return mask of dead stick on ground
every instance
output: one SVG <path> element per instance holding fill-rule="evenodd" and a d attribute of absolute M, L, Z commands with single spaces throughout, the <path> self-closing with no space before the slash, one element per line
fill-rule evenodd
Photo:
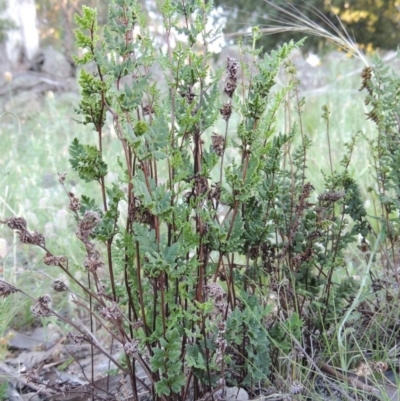
<path fill-rule="evenodd" d="M 352 377 L 347 376 L 337 371 L 337 370 L 323 362 L 319 361 L 317 364 L 321 370 L 325 372 L 339 380 L 355 387 L 360 390 L 373 394 L 378 394 L 379 390 L 376 388 L 360 381 L 356 376 Z"/>

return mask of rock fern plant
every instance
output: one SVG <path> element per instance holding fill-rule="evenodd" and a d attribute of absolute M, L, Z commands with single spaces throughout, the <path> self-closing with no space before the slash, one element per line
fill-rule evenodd
<path fill-rule="evenodd" d="M 69 147 L 71 166 L 85 182 L 95 182 L 98 188 L 99 199 L 73 194 L 65 187 L 70 211 L 76 216 L 77 234 L 87 255 L 77 270 L 87 272 L 86 280 L 78 279 L 68 264 L 68 256 L 56 256 L 48 249 L 43 234 L 29 231 L 23 217 L 8 217 L 3 222 L 18 232 L 21 242 L 43 248 L 45 265 L 56 266 L 82 291 L 83 299 L 73 295 L 74 302 L 89 314 L 91 332 L 57 312 L 48 294 L 35 299 L 32 311 L 36 317 L 56 316 L 70 325 L 69 341 L 86 342 L 103 354 L 126 376 L 134 399 L 145 389 L 155 399 L 178 400 L 222 397 L 227 386 L 237 385 L 255 392 L 258 385 L 279 375 L 289 377 L 288 386 L 298 378 L 292 366 L 304 364 L 304 355 L 315 345 L 316 331 L 327 333 L 350 306 L 358 289 L 357 281 L 346 275 L 346 248 L 360 236 L 364 239 L 371 231 L 356 182 L 351 178 L 348 169 L 356 139 L 349 143 L 339 168 L 325 175 L 326 190 L 317 196 L 307 172 L 307 157 L 311 143 L 302 125 L 302 110 L 305 100 L 299 97 L 295 68 L 286 58 L 302 44 L 290 42 L 263 56 L 257 46 L 259 30 L 253 29 L 253 47 L 249 50 L 251 66 L 228 56 L 225 68 L 212 71 L 209 45 L 220 32 L 206 25 L 212 4 L 203 0 L 167 0 L 158 2 L 166 34 L 162 48 L 152 40 L 137 0 L 112 0 L 109 9 L 109 22 L 103 30 L 98 27 L 95 9 L 83 7 L 81 16 L 77 16 L 76 45 L 80 53 L 74 60 L 82 69 L 80 74 L 81 100 L 76 110 L 82 123 L 92 126 L 97 145 L 83 144 L 77 136 Z M 110 180 L 104 153 L 104 135 L 110 126 L 120 144 L 118 180 Z M 379 117 L 379 87 L 365 80 L 374 109 L 370 114 L 382 130 L 392 128 L 393 122 Z M 296 115 L 287 132 L 279 132 L 277 119 L 281 108 Z M 377 164 L 383 153 L 395 164 L 398 151 L 375 145 Z M 22 290 L 1 281 L 0 291 L 3 297 Z M 397 199 L 382 200 L 386 212 L 385 227 Z M 277 73 L 286 70 L 287 86 L 275 89 Z M 109 349 L 112 342 L 121 345 L 121 358 L 116 360 Z M 163 69 L 164 82 L 156 82 L 153 77 L 154 67 Z M 382 189 L 386 176 L 392 180 L 396 169 L 379 174 Z M 54 281 L 55 291 L 71 291 L 63 281 Z M 324 106 L 323 117 L 329 124 L 329 110 Z M 97 323 L 103 333 L 104 344 L 98 338 Z M 59 182 L 66 186 L 65 175 L 60 173 Z M 296 149 L 292 143 L 298 136 L 301 144 Z"/>

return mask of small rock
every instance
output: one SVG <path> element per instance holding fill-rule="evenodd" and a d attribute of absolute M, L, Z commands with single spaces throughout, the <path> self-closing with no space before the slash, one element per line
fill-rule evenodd
<path fill-rule="evenodd" d="M 25 393 L 27 394 L 22 394 L 22 400 L 25 401 L 41 401 L 40 395 L 36 393 Z"/>
<path fill-rule="evenodd" d="M 14 386 L 10 383 L 8 383 L 8 387 L 6 392 L 7 400 L 8 401 L 21 401 L 23 400 L 21 396 L 17 391 Z"/>
<path fill-rule="evenodd" d="M 249 400 L 249 396 L 247 392 L 244 389 L 236 387 L 227 387 L 226 390 L 226 401 L 245 401 Z"/>

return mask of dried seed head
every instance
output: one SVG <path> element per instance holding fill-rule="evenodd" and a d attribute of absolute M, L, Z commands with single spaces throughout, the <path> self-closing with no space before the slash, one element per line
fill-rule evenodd
<path fill-rule="evenodd" d="M 211 138 L 212 140 L 212 148 L 214 151 L 218 156 L 222 156 L 224 151 L 224 147 L 225 141 L 224 137 L 221 135 L 214 134 Z"/>
<path fill-rule="evenodd" d="M 311 194 L 311 192 L 315 190 L 314 186 L 310 183 L 308 182 L 303 186 L 302 195 L 304 198 L 308 198 Z"/>
<path fill-rule="evenodd" d="M 57 173 L 57 174 L 59 178 L 59 182 L 62 184 L 63 184 L 66 178 L 67 173 Z"/>
<path fill-rule="evenodd" d="M 229 120 L 230 117 L 232 113 L 232 104 L 230 103 L 224 103 L 221 109 L 219 110 L 221 115 L 224 120 Z"/>
<path fill-rule="evenodd" d="M 193 103 L 193 102 L 195 98 L 195 94 L 192 92 L 186 94 L 186 98 L 189 104 Z"/>
<path fill-rule="evenodd" d="M 223 320 L 219 320 L 217 324 L 218 330 L 221 335 L 225 333 L 226 327 L 226 322 Z"/>
<path fill-rule="evenodd" d="M 93 242 L 87 241 L 85 242 L 85 246 L 87 253 L 90 255 L 92 255 L 99 252 L 95 250 L 95 244 Z"/>
<path fill-rule="evenodd" d="M 31 311 L 35 317 L 48 317 L 53 315 L 53 313 L 50 308 L 51 299 L 49 295 L 45 295 L 40 297 L 39 296 L 37 303 L 35 304 L 31 307 Z"/>
<path fill-rule="evenodd" d="M 18 290 L 13 286 L 3 281 L 0 281 L 0 297 L 7 297 L 13 293 L 18 292 Z"/>
<path fill-rule="evenodd" d="M 5 224 L 10 228 L 15 230 L 19 230 L 23 231 L 26 230 L 27 226 L 27 223 L 25 219 L 21 217 L 10 217 L 12 218 L 8 218 L 4 221 L 0 221 L 0 223 Z"/>
<path fill-rule="evenodd" d="M 369 81 L 371 80 L 372 76 L 372 68 L 370 67 L 365 67 L 362 71 L 361 75 L 362 79 L 362 85 L 359 91 L 362 91 L 363 89 L 367 89 L 370 95 L 373 93 L 369 87 Z"/>
<path fill-rule="evenodd" d="M 224 90 L 224 94 L 225 92 L 228 96 L 228 97 L 232 98 L 233 94 L 237 87 L 237 79 L 232 77 L 229 77 L 225 85 Z"/>
<path fill-rule="evenodd" d="M 312 232 L 308 235 L 308 239 L 311 241 L 313 241 L 319 238 L 320 236 L 321 238 L 321 232 L 318 230 L 316 230 Z"/>
<path fill-rule="evenodd" d="M 100 259 L 100 254 L 95 248 L 95 244 L 87 240 L 84 241 L 87 253 L 87 256 L 84 263 L 84 267 L 90 272 L 94 273 L 95 272 L 104 265 L 102 261 Z"/>
<path fill-rule="evenodd" d="M 68 291 L 68 287 L 63 281 L 59 280 L 56 280 L 52 283 L 52 287 L 55 291 L 60 292 Z"/>
<path fill-rule="evenodd" d="M 74 344 L 79 345 L 80 345 L 84 342 L 89 342 L 90 340 L 90 338 L 88 336 L 84 335 L 78 335 L 74 333 L 70 332 L 66 335 L 67 339 L 68 340 Z"/>
<path fill-rule="evenodd" d="M 224 295 L 224 292 L 222 288 L 219 284 L 213 283 L 209 283 L 211 284 L 207 284 L 205 287 L 206 292 L 209 297 L 218 300 L 222 299 Z"/>
<path fill-rule="evenodd" d="M 227 305 L 225 300 L 224 297 L 224 292 L 222 288 L 219 284 L 213 283 L 209 283 L 211 284 L 208 284 L 204 287 L 207 295 L 214 300 L 214 307 L 218 314 L 223 314 L 225 311 Z"/>
<path fill-rule="evenodd" d="M 203 195 L 203 194 L 207 193 L 208 189 L 208 182 L 207 177 L 201 176 L 196 176 L 195 180 L 196 190 L 196 195 L 199 196 Z"/>
<path fill-rule="evenodd" d="M 84 266 L 89 272 L 93 273 L 95 272 L 104 265 L 97 255 L 98 255 L 98 252 L 96 252 L 96 253 L 86 257 L 84 264 Z"/>
<path fill-rule="evenodd" d="M 192 86 L 191 88 L 190 86 L 186 92 L 180 92 L 181 97 L 186 99 L 189 104 L 193 103 L 194 100 L 196 96 L 194 92 Z"/>
<path fill-rule="evenodd" d="M 85 230 L 93 230 L 97 225 L 100 221 L 101 219 L 99 215 L 96 211 L 89 210 L 87 211 L 86 211 L 82 219 L 79 223 L 79 225 L 80 229 Z"/>
<path fill-rule="evenodd" d="M 318 196 L 318 199 L 321 203 L 322 201 L 329 202 L 335 202 L 341 199 L 345 196 L 345 192 L 343 191 L 330 191 L 323 193 Z"/>
<path fill-rule="evenodd" d="M 226 83 L 224 89 L 224 91 L 231 99 L 237 86 L 237 73 L 239 66 L 239 64 L 237 60 L 233 58 L 229 57 L 227 57 L 226 70 L 227 68 L 228 79 Z"/>
<path fill-rule="evenodd" d="M 42 246 L 45 246 L 45 240 L 44 236 L 40 233 L 36 231 L 32 232 L 34 233 L 29 233 L 29 232 L 25 230 L 23 231 L 18 231 L 18 235 L 21 242 L 27 244 Z"/>
<path fill-rule="evenodd" d="M 228 56 L 227 59 L 226 66 L 227 72 L 230 77 L 236 77 L 239 67 L 239 62 L 234 58 L 232 58 Z"/>
<path fill-rule="evenodd" d="M 210 196 L 209 194 L 211 200 L 212 199 L 219 201 L 221 193 L 221 188 L 219 184 L 220 183 L 216 183 L 211 186 Z"/>
<path fill-rule="evenodd" d="M 217 347 L 217 351 L 216 362 L 218 363 L 222 363 L 223 361 L 223 357 L 225 353 L 226 347 L 227 349 L 228 344 L 224 337 L 225 337 L 225 335 L 226 325 L 224 320 L 219 320 L 218 323 L 218 334 L 215 343 Z"/>
<path fill-rule="evenodd" d="M 302 261 L 301 255 L 299 254 L 296 255 L 292 257 L 292 262 L 295 267 L 299 267 L 301 265 Z"/>
<path fill-rule="evenodd" d="M 36 231 L 35 230 L 32 234 L 33 239 L 33 243 L 34 245 L 38 245 L 45 246 L 45 240 L 44 236 L 40 233 Z"/>
<path fill-rule="evenodd" d="M 132 356 L 136 354 L 137 354 L 138 350 L 138 342 L 139 341 L 135 340 L 132 342 L 128 342 L 124 344 L 124 350 L 126 354 Z"/>
<path fill-rule="evenodd" d="M 116 302 L 112 302 L 110 306 L 102 308 L 99 313 L 104 319 L 109 321 L 112 322 L 121 321 L 123 316 Z"/>
<path fill-rule="evenodd" d="M 290 394 L 295 395 L 300 394 L 304 391 L 304 387 L 299 381 L 295 381 L 291 384 L 290 389 Z"/>
<path fill-rule="evenodd" d="M 149 209 L 142 206 L 140 199 L 133 197 L 133 198 L 130 204 L 128 211 L 130 221 L 134 222 L 138 222 L 146 224 L 151 224 L 154 220 L 154 216 Z"/>
<path fill-rule="evenodd" d="M 86 241 L 93 232 L 96 227 L 100 221 L 101 219 L 98 213 L 94 211 L 90 210 L 85 212 L 85 214 L 78 224 L 78 230 L 76 234 L 81 241 Z"/>
<path fill-rule="evenodd" d="M 228 345 L 226 340 L 224 339 L 222 335 L 218 335 L 215 344 L 216 344 L 218 349 L 223 353 Z"/>
<path fill-rule="evenodd" d="M 19 231 L 17 232 L 20 242 L 27 244 L 31 244 L 32 242 L 31 238 L 31 234 L 29 232 L 25 231 Z"/>
<path fill-rule="evenodd" d="M 81 203 L 79 199 L 75 197 L 73 193 L 71 192 L 69 192 L 69 196 L 70 200 L 69 205 L 69 209 L 72 211 L 76 211 L 80 210 L 81 206 Z"/>
<path fill-rule="evenodd" d="M 254 246 L 250 246 L 248 249 L 248 254 L 251 259 L 257 259 L 260 253 L 260 249 L 258 245 Z"/>
<path fill-rule="evenodd" d="M 369 112 L 364 114 L 367 116 L 367 119 L 371 119 L 373 121 L 378 125 L 379 124 L 381 120 L 381 116 L 375 111 L 377 110 L 372 110 Z"/>
<path fill-rule="evenodd" d="M 43 261 L 46 265 L 51 266 L 59 266 L 68 262 L 68 260 L 66 256 L 55 256 L 47 252 L 43 259 Z"/>
<path fill-rule="evenodd" d="M 216 354 L 215 362 L 217 365 L 221 365 L 222 364 L 224 359 L 223 355 L 219 349 L 217 349 Z"/>
<path fill-rule="evenodd" d="M 143 109 L 143 115 L 147 115 L 154 114 L 155 112 L 155 111 L 152 105 L 149 104 L 149 105 L 144 106 Z"/>
<path fill-rule="evenodd" d="M 108 298 L 109 298 L 109 297 L 106 291 L 106 286 L 103 284 L 99 283 L 98 288 L 97 294 L 101 297 Z"/>

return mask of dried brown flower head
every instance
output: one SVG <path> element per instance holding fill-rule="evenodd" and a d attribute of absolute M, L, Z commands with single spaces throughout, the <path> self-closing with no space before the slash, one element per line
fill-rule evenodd
<path fill-rule="evenodd" d="M 211 137 L 212 141 L 212 148 L 214 151 L 218 156 L 222 156 L 224 151 L 224 147 L 225 141 L 224 137 L 220 135 L 215 134 Z"/>
<path fill-rule="evenodd" d="M 207 177 L 201 176 L 196 176 L 195 181 L 196 191 L 196 195 L 199 196 L 203 195 L 203 194 L 207 193 L 208 189 L 208 182 Z"/>
<path fill-rule="evenodd" d="M 189 104 L 193 103 L 194 100 L 196 96 L 194 92 L 192 86 L 191 88 L 190 86 L 186 92 L 180 92 L 181 97 L 186 99 Z"/>
<path fill-rule="evenodd" d="M 32 234 L 33 239 L 33 243 L 34 245 L 38 245 L 45 246 L 45 240 L 44 236 L 40 233 L 36 231 L 35 230 Z"/>
<path fill-rule="evenodd" d="M 80 334 L 79 335 L 71 332 L 68 332 L 66 338 L 67 336 L 67 340 L 68 340 L 74 344 L 79 345 L 80 345 L 84 342 L 90 342 L 90 338 L 88 336 Z"/>
<path fill-rule="evenodd" d="M 257 246 L 251 246 L 248 248 L 248 252 L 249 258 L 253 259 L 257 259 L 260 253 L 260 250 L 259 245 L 255 245 Z"/>
<path fill-rule="evenodd" d="M 305 388 L 303 384 L 298 381 L 295 381 L 291 384 L 290 389 L 290 394 L 295 395 L 301 394 L 304 390 Z"/>
<path fill-rule="evenodd" d="M 237 79 L 235 78 L 229 77 L 226 83 L 224 88 L 224 92 L 228 95 L 228 97 L 232 98 L 233 94 L 237 87 Z"/>
<path fill-rule="evenodd" d="M 76 233 L 77 234 L 78 238 L 85 242 L 93 232 L 96 227 L 100 221 L 101 219 L 98 213 L 94 211 L 90 210 L 86 211 L 82 219 L 82 220 L 79 221 L 78 225 L 78 229 Z"/>
<path fill-rule="evenodd" d="M 224 103 L 221 109 L 219 110 L 221 115 L 224 120 L 228 120 L 230 117 L 232 113 L 232 104 L 230 103 Z"/>
<path fill-rule="evenodd" d="M 35 317 L 48 317 L 53 315 L 53 311 L 52 313 L 50 306 L 51 302 L 51 299 L 49 295 L 39 296 L 37 303 L 35 304 L 31 307 L 31 311 Z"/>
<path fill-rule="evenodd" d="M 49 266 L 59 266 L 63 264 L 67 264 L 68 260 L 69 259 L 65 256 L 55 256 L 47 252 L 44 257 L 43 260 L 44 263 Z"/>
<path fill-rule="evenodd" d="M 18 289 L 11 285 L 1 280 L 0 281 L 0 297 L 7 297 L 13 293 L 18 292 Z"/>
<path fill-rule="evenodd" d="M 211 186 L 210 196 L 209 194 L 210 198 L 211 199 L 215 199 L 213 200 L 219 201 L 221 193 L 221 188 L 219 184 L 220 183 L 216 183 Z"/>
<path fill-rule="evenodd" d="M 368 117 L 366 118 L 369 119 L 373 121 L 378 125 L 379 124 L 381 120 L 381 116 L 375 111 L 377 110 L 372 110 L 369 112 L 364 114 Z"/>
<path fill-rule="evenodd" d="M 362 236 L 361 241 L 359 248 L 362 251 L 360 252 L 366 253 L 370 251 L 370 246 L 366 239 L 363 237 Z"/>
<path fill-rule="evenodd" d="M 24 230 L 22 231 L 18 231 L 18 235 L 21 242 L 25 244 L 28 244 L 41 246 L 45 246 L 45 240 L 44 236 L 40 233 L 36 231 L 32 232 L 34 233 L 29 233 L 28 231 Z"/>
<path fill-rule="evenodd" d="M 362 85 L 359 91 L 362 91 L 363 89 L 367 89 L 370 95 L 373 93 L 369 87 L 369 81 L 371 80 L 372 76 L 372 68 L 370 67 L 365 67 L 362 71 L 361 75 L 362 79 Z"/>
<path fill-rule="evenodd" d="M 149 104 L 143 107 L 143 115 L 147 115 L 154 114 L 155 112 L 155 111 L 152 105 Z"/>
<path fill-rule="evenodd" d="M 294 266 L 295 268 L 296 266 L 296 268 L 300 266 L 302 262 L 302 259 L 300 254 L 299 254 L 292 256 L 292 262 Z"/>
<path fill-rule="evenodd" d="M 222 299 L 224 295 L 224 292 L 222 288 L 219 284 L 215 283 L 210 283 L 205 286 L 205 289 L 208 296 L 213 299 L 218 300 Z"/>
<path fill-rule="evenodd" d="M 226 83 L 224 89 L 224 91 L 231 99 L 237 86 L 237 74 L 239 66 L 239 64 L 237 60 L 228 56 L 227 59 L 226 68 L 228 76 L 228 79 Z"/>
<path fill-rule="evenodd" d="M 59 280 L 56 280 L 52 283 L 52 287 L 55 291 L 60 292 L 68 291 L 68 287 L 63 281 Z"/>
<path fill-rule="evenodd" d="M 228 75 L 236 77 L 239 67 L 239 62 L 234 58 L 232 58 L 228 56 L 227 59 L 226 66 Z"/>
<path fill-rule="evenodd" d="M 132 356 L 138 353 L 138 342 L 137 340 L 133 340 L 133 342 L 128 342 L 124 344 L 124 350 L 126 354 Z"/>
<path fill-rule="evenodd" d="M 26 230 L 27 226 L 27 223 L 25 219 L 21 217 L 10 217 L 12 218 L 8 218 L 4 221 L 0 221 L 2 224 L 6 224 L 9 228 L 16 230 L 20 230 L 22 231 Z"/>
<path fill-rule="evenodd" d="M 345 196 L 345 192 L 343 191 L 330 191 L 323 193 L 318 196 L 318 199 L 321 203 L 322 201 L 327 202 L 335 202 L 341 199 Z"/>
<path fill-rule="evenodd" d="M 85 243 L 85 247 L 88 254 L 91 255 L 99 252 L 95 250 L 95 244 L 93 242 L 87 241 Z"/>
<path fill-rule="evenodd" d="M 227 304 L 224 296 L 225 294 L 222 288 L 219 284 L 215 283 L 209 283 L 211 284 L 207 284 L 204 288 L 206 293 L 209 298 L 214 300 L 214 306 L 217 313 L 217 314 L 221 314 L 225 313 L 226 308 Z"/>
<path fill-rule="evenodd" d="M 307 238 L 311 241 L 313 241 L 319 238 L 320 236 L 321 238 L 321 232 L 318 230 L 314 230 L 316 231 L 311 232 L 308 236 Z"/>
<path fill-rule="evenodd" d="M 95 272 L 104 265 L 102 261 L 99 259 L 99 255 L 100 256 L 98 252 L 96 252 L 91 255 L 87 256 L 84 263 L 84 267 L 90 272 L 93 273 Z"/>
<path fill-rule="evenodd" d="M 118 306 L 116 302 L 111 302 L 111 306 L 103 307 L 99 312 L 102 317 L 106 320 L 113 322 L 121 321 L 123 316 L 121 311 Z"/>
<path fill-rule="evenodd" d="M 142 206 L 142 204 L 139 198 L 135 197 L 133 197 L 130 204 L 128 211 L 130 221 L 138 222 L 146 224 L 151 224 L 154 220 L 154 216 L 151 211 L 147 208 Z"/>
<path fill-rule="evenodd" d="M 218 334 L 215 343 L 217 347 L 216 356 L 216 363 L 219 364 L 223 362 L 223 360 L 226 348 L 227 348 L 228 344 L 225 338 L 226 327 L 226 323 L 224 319 L 219 319 L 217 324 L 218 330 Z"/>
<path fill-rule="evenodd" d="M 72 192 L 68 192 L 70 193 L 68 194 L 70 199 L 69 205 L 69 209 L 72 211 L 76 211 L 80 210 L 81 206 L 81 203 L 79 199 L 75 197 L 73 193 Z"/>
<path fill-rule="evenodd" d="M 67 173 L 57 173 L 57 174 L 59 178 L 59 182 L 62 184 L 63 184 L 66 178 Z"/>
<path fill-rule="evenodd" d="M 304 198 L 308 198 L 311 194 L 311 192 L 315 190 L 315 188 L 312 184 L 308 182 L 303 186 L 302 195 Z"/>

